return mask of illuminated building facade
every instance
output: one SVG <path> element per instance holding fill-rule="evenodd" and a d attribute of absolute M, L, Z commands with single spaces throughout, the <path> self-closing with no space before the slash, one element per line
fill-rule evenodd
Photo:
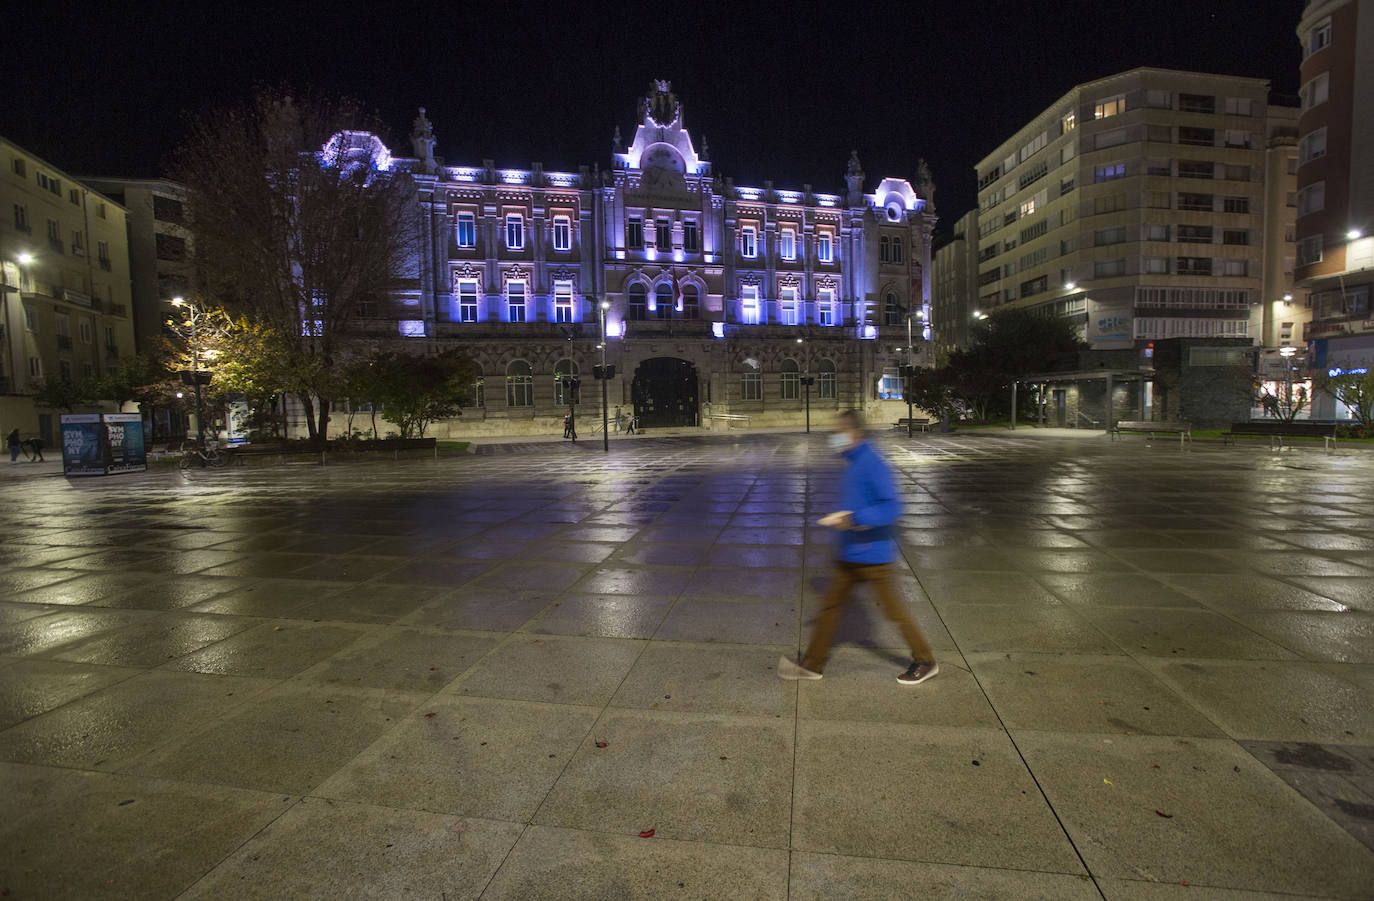
<path fill-rule="evenodd" d="M 1374 286 L 1374 117 L 1368 113 L 1374 103 L 1374 9 L 1371 4 L 1344 0 L 1309 0 L 1296 32 L 1303 48 L 1298 178 L 1297 273 L 1300 296 L 1312 313 L 1306 331 L 1309 367 L 1326 372 L 1365 371 L 1374 363 L 1374 310 L 1370 304 Z M 1313 419 L 1350 418 L 1350 411 L 1324 392 L 1313 395 Z"/>
<path fill-rule="evenodd" d="M 369 311 L 358 325 L 368 335 L 407 340 L 433 353 L 456 348 L 482 367 L 471 407 L 449 427 L 452 434 L 531 434 L 552 432 L 570 402 L 599 423 L 599 399 L 591 368 L 601 360 L 601 303 L 606 302 L 607 361 L 618 369 L 609 386 L 611 405 L 636 414 L 644 427 L 724 427 L 733 422 L 759 426 L 802 424 L 809 387 L 811 415 L 824 423 L 827 411 L 858 406 L 875 419 L 906 414 L 896 368 L 899 363 L 934 364 L 929 348 L 931 233 L 934 224 L 933 185 L 923 163 L 916 181 L 884 177 L 868 192 L 857 154 L 847 162 L 844 194 L 737 185 L 713 172 L 704 141 L 699 148 L 684 125 L 682 107 L 666 82 L 658 81 L 640 103 L 640 119 L 628 144 L 616 132 L 611 168 L 583 167 L 577 173 L 495 167 L 442 165 L 434 157 L 436 138 L 422 108 L 411 136 L 413 158 L 397 159 L 372 135 L 341 136 L 378 160 L 411 173 L 419 186 L 422 244 L 389 308 Z M 563 377 L 576 375 L 583 381 L 576 393 Z"/>

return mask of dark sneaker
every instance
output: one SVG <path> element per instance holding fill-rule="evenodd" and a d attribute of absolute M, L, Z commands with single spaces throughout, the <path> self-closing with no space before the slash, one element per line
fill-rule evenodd
<path fill-rule="evenodd" d="M 906 671 L 896 678 L 899 683 L 910 685 L 918 684 L 938 674 L 938 664 L 933 662 L 914 662 Z"/>
<path fill-rule="evenodd" d="M 777 668 L 779 678 L 790 681 L 807 680 L 822 680 L 822 673 L 813 671 L 796 662 L 785 657 L 779 657 Z"/>

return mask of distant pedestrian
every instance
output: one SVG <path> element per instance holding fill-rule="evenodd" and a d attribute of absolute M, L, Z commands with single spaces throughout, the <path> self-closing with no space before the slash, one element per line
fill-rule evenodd
<path fill-rule="evenodd" d="M 632 412 L 626 416 L 626 422 L 627 426 L 626 433 L 628 435 L 632 435 L 636 433 L 636 419 L 635 414 Z"/>
<path fill-rule="evenodd" d="M 31 462 L 45 462 L 42 453 L 44 442 L 41 437 L 36 436 L 23 442 L 24 446 L 29 453 Z"/>
<path fill-rule="evenodd" d="M 577 438 L 575 427 L 575 421 L 571 413 L 567 413 L 564 417 L 563 423 L 564 427 L 563 438 L 570 439 L 575 442 Z"/>
<path fill-rule="evenodd" d="M 614 412 L 614 429 L 617 434 L 620 433 L 622 426 L 622 412 L 621 407 L 617 405 Z"/>
<path fill-rule="evenodd" d="M 785 657 L 779 659 L 778 675 L 787 680 L 821 680 L 833 636 L 854 588 L 864 582 L 871 584 L 885 615 L 898 626 L 911 649 L 913 662 L 896 680 L 904 684 L 919 684 L 939 672 L 931 647 L 909 613 L 894 585 L 893 563 L 899 554 L 892 531 L 901 514 L 901 502 L 890 466 L 866 438 L 861 416 L 851 409 L 838 415 L 829 441 L 831 448 L 845 457 L 846 466 L 841 478 L 841 510 L 824 517 L 820 523 L 837 530 L 837 555 L 831 581 L 815 623 L 808 648 L 796 663 Z"/>
<path fill-rule="evenodd" d="M 21 448 L 21 440 L 18 428 L 14 428 L 7 436 L 7 443 L 11 456 L 11 463 L 17 461 Z"/>

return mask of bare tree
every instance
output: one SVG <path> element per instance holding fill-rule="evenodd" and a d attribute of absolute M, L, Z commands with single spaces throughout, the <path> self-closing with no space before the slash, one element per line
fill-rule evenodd
<path fill-rule="evenodd" d="M 260 324 L 281 337 L 289 389 L 303 403 L 311 437 L 323 443 L 328 433 L 330 399 L 336 396 L 342 362 L 347 358 L 360 305 L 375 304 L 387 297 L 413 245 L 415 196 L 412 180 L 393 166 L 374 119 L 364 116 L 355 102 L 260 91 L 252 105 L 213 112 L 194 119 L 177 156 L 176 175 L 187 185 L 187 207 L 195 238 L 196 272 L 202 294 L 234 316 Z"/>

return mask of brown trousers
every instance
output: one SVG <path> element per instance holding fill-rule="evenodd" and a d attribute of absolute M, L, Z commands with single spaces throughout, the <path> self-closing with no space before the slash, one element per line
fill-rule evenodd
<path fill-rule="evenodd" d="M 893 585 L 892 564 L 863 564 L 837 560 L 830 584 L 815 623 L 811 640 L 805 655 L 803 665 L 814 672 L 821 672 L 826 661 L 834 634 L 855 587 L 864 582 L 871 584 L 884 614 L 898 626 L 910 647 L 914 660 L 920 662 L 935 662 L 934 654 L 927 640 L 910 615 L 905 604 Z"/>

